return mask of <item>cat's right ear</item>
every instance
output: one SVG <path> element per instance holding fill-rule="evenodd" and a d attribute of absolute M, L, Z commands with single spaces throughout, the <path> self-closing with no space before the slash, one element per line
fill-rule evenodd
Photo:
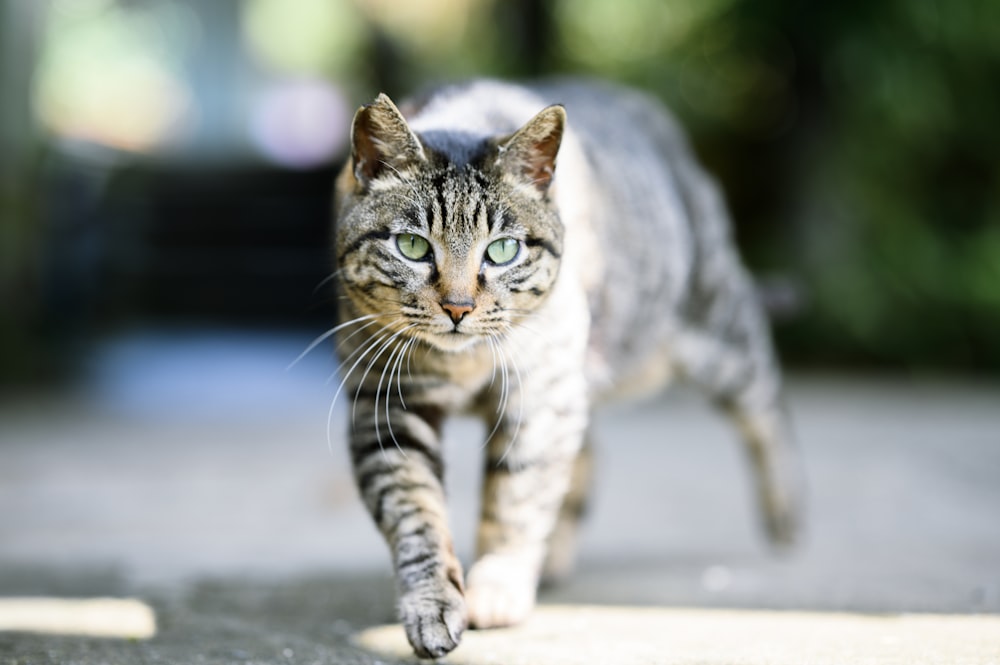
<path fill-rule="evenodd" d="M 373 103 L 362 107 L 355 113 L 351 134 L 351 150 L 352 172 L 361 189 L 367 189 L 373 180 L 387 175 L 401 176 L 426 160 L 422 146 L 400 112 L 388 96 L 382 92 Z"/>
<path fill-rule="evenodd" d="M 557 155 L 560 147 L 566 124 L 566 113 L 563 106 L 556 104 L 543 109 L 518 131 L 501 142 L 497 149 L 497 164 L 518 181 L 528 184 L 543 195 L 548 189 L 554 176 Z"/>

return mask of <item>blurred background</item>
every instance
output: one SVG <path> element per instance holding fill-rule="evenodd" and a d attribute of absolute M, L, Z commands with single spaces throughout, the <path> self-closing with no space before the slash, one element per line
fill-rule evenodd
<path fill-rule="evenodd" d="M 790 366 L 997 375 L 1000 363 L 1000 4 L 986 0 L 812 3 L 807 5 L 769 0 L 552 0 L 429 0 L 401 3 L 380 0 L 3 0 L 0 10 L 0 380 L 7 389 L 72 375 L 94 341 L 138 325 L 221 324 L 239 329 L 284 328 L 319 331 L 333 318 L 326 285 L 331 181 L 344 153 L 351 112 L 383 90 L 398 98 L 431 82 L 483 75 L 518 78 L 570 73 L 597 76 L 643 87 L 667 102 L 691 133 L 700 157 L 723 184 L 735 218 L 738 241 L 778 315 L 778 345 Z"/>
<path fill-rule="evenodd" d="M 993 0 L 846 0 L 814 3 L 746 0 L 0 0 L 0 594 L 115 595 L 134 592 L 134 583 L 220 576 L 227 581 L 191 598 L 239 597 L 256 609 L 262 573 L 299 579 L 277 587 L 277 617 L 293 606 L 308 608 L 320 644 L 330 639 L 330 618 L 360 626 L 394 619 L 387 550 L 356 497 L 343 438 L 349 424 L 345 400 L 331 408 L 337 372 L 329 342 L 292 363 L 333 321 L 329 237 L 332 182 L 344 155 L 352 111 L 384 90 L 397 100 L 432 83 L 483 75 L 516 79 L 568 74 L 601 77 L 646 89 L 668 104 L 691 134 L 698 155 L 725 188 L 739 244 L 772 309 L 809 484 L 807 539 L 791 558 L 772 558 L 755 526 L 749 481 L 731 428 L 684 390 L 596 419 L 600 461 L 595 505 L 584 537 L 581 575 L 546 598 L 561 601 L 899 611 L 1000 612 L 1000 381 L 1000 3 Z M 467 564 L 474 539 L 483 431 L 460 420 L 444 432 L 456 547 Z M 25 662 L 78 661 L 79 648 L 52 657 L 52 642 L 4 639 L 0 625 L 0 651 L 22 648 Z M 220 627 L 229 632 L 232 606 L 211 601 Z M 193 620 L 163 621 L 181 645 Z M 195 662 L 203 651 L 178 649 L 172 661 Z"/>

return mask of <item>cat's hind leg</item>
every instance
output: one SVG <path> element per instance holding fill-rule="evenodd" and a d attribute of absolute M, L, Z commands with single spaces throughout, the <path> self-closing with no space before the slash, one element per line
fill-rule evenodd
<path fill-rule="evenodd" d="M 800 528 L 801 478 L 800 461 L 790 435 L 788 422 L 781 402 L 781 379 L 771 342 L 768 322 L 750 277 L 743 268 L 729 237 L 730 222 L 721 194 L 712 181 L 691 161 L 679 160 L 674 164 L 685 206 L 690 215 L 695 263 L 690 279 L 686 302 L 681 306 L 679 327 L 672 344 L 676 367 L 680 372 L 697 385 L 731 417 L 740 429 L 755 477 L 759 504 L 768 535 L 776 545 L 789 544 L 794 541 Z"/>
<path fill-rule="evenodd" d="M 765 406 L 749 404 L 735 400 L 721 400 L 720 405 L 737 425 L 750 460 L 756 483 L 758 502 L 768 536 L 772 543 L 780 548 L 793 545 L 800 536 L 802 503 L 800 462 L 789 433 L 788 419 L 779 403 Z"/>
<path fill-rule="evenodd" d="M 593 446 L 589 433 L 584 438 L 583 446 L 575 458 L 569 488 L 562 502 L 555 526 L 548 539 L 546 557 L 543 564 L 541 580 L 542 584 L 555 584 L 567 578 L 575 565 L 578 536 L 581 521 L 587 510 L 593 475 Z"/>
<path fill-rule="evenodd" d="M 801 527 L 802 480 L 801 465 L 782 403 L 779 371 L 772 357 L 766 333 L 759 329 L 746 336 L 737 336 L 743 344 L 694 330 L 688 330 L 679 335 L 675 349 L 677 364 L 686 377 L 704 391 L 734 422 L 738 428 L 753 471 L 759 508 L 767 534 L 774 545 L 787 546 L 795 542 Z"/>

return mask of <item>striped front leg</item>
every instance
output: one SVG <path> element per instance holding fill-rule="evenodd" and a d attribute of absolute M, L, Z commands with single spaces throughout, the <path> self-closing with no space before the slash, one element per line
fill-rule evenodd
<path fill-rule="evenodd" d="M 426 658 L 442 656 L 456 647 L 466 624 L 461 567 L 455 555 L 448 526 L 442 485 L 443 469 L 439 434 L 440 412 L 432 408 L 391 409 L 387 418 L 382 406 L 376 411 L 373 404 L 366 407 L 359 402 L 351 447 L 355 477 L 364 502 L 389 545 L 396 574 L 399 596 L 398 610 L 408 638 L 417 655 Z"/>
<path fill-rule="evenodd" d="M 519 403 L 507 408 L 497 430 L 488 444 L 476 560 L 468 575 L 466 600 L 470 625 L 478 629 L 516 624 L 525 618 L 533 608 L 547 541 L 554 528 L 563 500 L 570 486 L 575 459 L 581 446 L 588 413 L 583 379 L 574 372 L 557 370 L 554 376 L 525 377 L 526 384 L 511 398 Z"/>

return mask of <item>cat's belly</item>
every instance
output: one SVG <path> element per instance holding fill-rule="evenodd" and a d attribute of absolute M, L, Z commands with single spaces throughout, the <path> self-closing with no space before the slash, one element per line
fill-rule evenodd
<path fill-rule="evenodd" d="M 675 376 L 675 365 L 669 344 L 664 342 L 657 345 L 653 345 L 642 353 L 628 358 L 622 358 L 621 349 L 617 352 L 601 347 L 599 343 L 592 343 L 588 349 L 586 371 L 592 402 L 597 403 L 604 403 L 648 395 L 662 389 L 671 383 Z"/>

